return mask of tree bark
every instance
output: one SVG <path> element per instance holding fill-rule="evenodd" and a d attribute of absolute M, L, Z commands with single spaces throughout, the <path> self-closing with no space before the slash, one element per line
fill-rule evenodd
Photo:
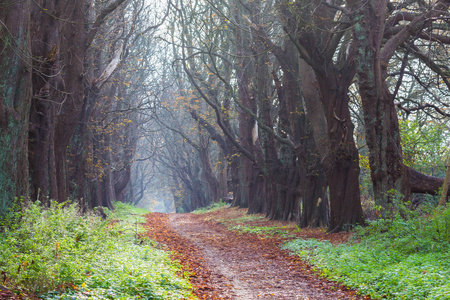
<path fill-rule="evenodd" d="M 440 206 L 445 207 L 446 205 L 449 191 L 450 179 L 450 158 L 448 158 L 447 161 L 446 176 L 445 174 L 444 184 L 442 188 L 441 199 L 440 197 L 439 204 Z"/>
<path fill-rule="evenodd" d="M 351 121 L 347 93 L 354 76 L 354 67 L 352 59 L 353 50 L 343 37 L 348 26 L 347 17 L 329 3 L 318 0 L 309 2 L 305 7 L 303 2 L 277 1 L 280 19 L 283 23 L 283 28 L 296 48 L 301 59 L 300 74 L 301 88 L 304 94 L 304 101 L 308 118 L 312 125 L 314 137 L 320 157 L 320 161 L 327 178 L 330 195 L 330 221 L 328 231 L 333 232 L 341 230 L 346 224 L 351 225 L 363 223 L 362 209 L 360 199 L 358 175 L 359 176 L 358 152 L 353 139 L 353 125 Z M 344 52 L 348 55 L 335 55 L 339 52 Z M 345 21 L 340 24 L 337 19 Z M 345 48 L 345 52 L 339 49 Z"/>
<path fill-rule="evenodd" d="M 65 67 L 64 77 L 65 89 L 65 96 L 56 119 L 55 128 L 55 151 L 56 173 L 58 193 L 58 201 L 62 202 L 67 200 L 69 196 L 69 185 L 67 163 L 67 148 L 80 118 L 83 106 L 85 93 L 84 71 L 84 59 L 86 55 L 85 34 L 84 26 L 85 20 L 84 15 L 85 1 L 68 1 L 64 11 L 67 13 L 62 16 L 69 22 L 64 22 L 62 29 L 62 60 Z"/>
<path fill-rule="evenodd" d="M 229 197 L 228 190 L 228 162 L 225 158 L 224 151 L 223 149 L 220 149 L 220 157 L 218 162 L 219 164 L 218 168 L 219 170 L 219 174 L 218 178 L 219 184 L 219 198 L 223 199 L 224 198 Z"/>
<path fill-rule="evenodd" d="M 252 132 L 256 121 L 246 112 L 240 109 L 238 118 L 239 124 L 239 143 L 242 148 L 249 155 L 240 155 L 239 178 L 239 196 L 235 198 L 234 203 L 242 208 L 249 208 L 249 213 L 259 213 L 261 208 L 258 202 L 253 203 L 256 196 L 256 190 L 261 192 L 265 189 L 256 185 L 262 182 L 258 180 L 259 172 L 255 166 L 256 148 L 253 144 L 253 137 Z M 239 98 L 240 104 L 254 113 L 256 113 L 256 101 L 253 94 L 251 94 L 252 90 L 251 76 L 255 75 L 250 57 L 251 53 L 249 46 L 251 38 L 247 32 L 239 28 L 235 30 L 235 37 L 237 49 L 238 61 L 236 65 L 237 78 Z M 235 13 L 238 20 L 239 20 L 237 7 Z M 251 156 L 254 160 L 250 160 Z"/>
<path fill-rule="evenodd" d="M 330 213 L 329 232 L 335 232 L 341 230 L 344 225 L 364 224 L 360 199 L 359 180 L 359 155 L 353 137 L 353 125 L 350 119 L 350 113 L 348 105 L 349 100 L 347 95 L 348 81 L 351 74 L 344 76 L 338 75 L 332 70 L 322 73 L 313 70 L 305 61 L 301 59 L 300 64 L 302 75 L 302 90 L 304 94 L 304 102 L 308 118 L 312 125 L 314 138 L 320 158 L 321 165 L 325 173 L 329 187 Z"/>
<path fill-rule="evenodd" d="M 330 158 L 323 160 L 323 167 L 326 174 L 330 192 L 330 218 L 329 231 L 333 232 L 341 230 L 344 225 L 364 224 L 361 205 L 359 183 L 359 155 L 353 137 L 354 126 L 350 118 L 349 101 L 347 91 L 349 85 L 346 77 L 341 74 L 331 73 L 320 73 L 317 78 L 319 84 L 322 104 L 326 108 L 327 130 L 329 144 L 328 149 Z"/>
<path fill-rule="evenodd" d="M 383 66 L 380 57 L 388 0 L 376 0 L 367 5 L 356 18 L 359 23 L 354 28 L 354 35 L 359 37 L 355 40 L 356 46 L 359 50 L 356 59 L 357 63 L 358 81 L 362 105 L 364 111 L 365 131 L 366 142 L 370 151 L 369 158 L 374 195 L 376 204 L 385 207 L 392 202 L 392 194 L 388 191 L 395 190 L 408 197 L 410 193 L 408 175 L 403 164 L 403 160 L 397 114 L 395 108 L 392 96 L 389 91 L 385 81 L 386 66 Z"/>
<path fill-rule="evenodd" d="M 199 154 L 202 166 L 202 172 L 204 180 L 206 180 L 209 186 L 211 193 L 211 201 L 215 203 L 219 203 L 219 182 L 215 174 L 214 174 L 210 158 L 210 151 L 209 142 L 207 137 L 203 135 L 200 136 Z"/>
<path fill-rule="evenodd" d="M 28 198 L 29 192 L 28 132 L 29 128 L 28 120 L 30 109 L 32 93 L 32 62 L 30 30 L 30 9 L 31 1 L 26 0 L 20 1 L 7 1 L 0 1 L 0 19 L 2 23 L 0 27 L 0 50 L 0 96 L 0 189 L 1 193 L 0 200 L 0 214 L 6 213 L 17 198 L 21 197 Z"/>
<path fill-rule="evenodd" d="M 32 16 L 33 29 L 32 44 L 32 52 L 35 59 L 33 63 L 33 93 L 32 108 L 30 112 L 30 167 L 32 187 L 31 196 L 35 201 L 39 195 L 40 200 L 45 202 L 48 198 L 56 200 L 58 196 L 54 142 L 55 122 L 58 108 L 64 98 L 64 84 L 62 76 L 62 68 L 60 63 L 61 41 L 61 27 L 59 19 L 63 1 L 49 1 L 33 5 Z"/>

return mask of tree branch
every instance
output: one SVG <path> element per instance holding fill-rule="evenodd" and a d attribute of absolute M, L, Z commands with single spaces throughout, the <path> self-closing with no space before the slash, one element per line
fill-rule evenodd
<path fill-rule="evenodd" d="M 100 12 L 88 33 L 86 38 L 85 45 L 86 48 L 90 47 L 98 31 L 108 15 L 118 8 L 119 6 L 127 0 L 116 0 L 116 1 L 112 3 Z"/>
<path fill-rule="evenodd" d="M 387 65 L 390 59 L 397 48 L 409 39 L 411 35 L 417 34 L 424 26 L 425 22 L 437 17 L 445 13 L 448 9 L 450 5 L 450 0 L 439 0 L 433 7 L 423 14 L 420 15 L 415 18 L 407 25 L 401 30 L 396 34 L 389 39 L 385 44 L 380 54 L 381 62 Z"/>

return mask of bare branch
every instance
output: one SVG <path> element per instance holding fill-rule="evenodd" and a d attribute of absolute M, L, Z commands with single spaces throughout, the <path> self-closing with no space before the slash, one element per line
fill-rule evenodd
<path fill-rule="evenodd" d="M 116 0 L 116 1 L 112 3 L 100 12 L 92 26 L 87 35 L 85 45 L 87 49 L 92 43 L 100 27 L 104 22 L 108 15 L 112 13 L 114 11 L 123 3 L 128 0 Z"/>
<path fill-rule="evenodd" d="M 433 19 L 445 13 L 448 9 L 450 5 L 450 0 L 442 0 L 437 2 L 434 6 L 425 13 L 420 15 L 415 18 L 407 25 L 401 30 L 396 34 L 389 39 L 384 46 L 380 55 L 381 61 L 387 64 L 397 48 L 409 39 L 411 36 L 416 34 L 423 29 L 424 24 L 428 21 Z"/>

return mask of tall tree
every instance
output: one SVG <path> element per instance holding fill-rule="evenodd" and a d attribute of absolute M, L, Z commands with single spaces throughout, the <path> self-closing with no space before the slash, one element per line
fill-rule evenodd
<path fill-rule="evenodd" d="M 330 208 L 331 212 L 329 230 L 331 232 L 340 230 L 346 224 L 361 224 L 363 221 L 358 179 L 359 173 L 359 160 L 358 153 L 353 137 L 354 126 L 350 118 L 348 89 L 353 80 L 355 72 L 353 61 L 354 49 L 347 34 L 350 23 L 347 16 L 341 13 L 336 7 L 340 2 L 302 1 L 293 2 L 281 0 L 277 2 L 277 7 L 281 21 L 285 30 L 295 45 L 303 61 L 301 72 L 303 88 L 305 92 L 304 102 L 312 125 L 321 157 L 320 161 L 327 177 L 330 193 Z"/>
<path fill-rule="evenodd" d="M 375 199 L 377 204 L 385 207 L 388 203 L 392 202 L 392 194 L 389 190 L 396 190 L 408 198 L 411 192 L 425 192 L 436 193 L 443 180 L 427 177 L 404 165 L 401 144 L 401 140 L 395 102 L 395 97 L 402 82 L 402 73 L 397 81 L 397 86 L 392 94 L 386 81 L 388 69 L 391 59 L 396 51 L 402 47 L 406 50 L 402 69 L 411 51 L 420 58 L 426 60 L 429 68 L 436 72 L 449 87 L 448 76 L 439 67 L 426 57 L 415 44 L 418 39 L 423 39 L 444 44 L 450 42 L 443 32 L 441 16 L 448 17 L 450 1 L 439 1 L 428 4 L 420 2 L 410 2 L 391 3 L 386 0 L 376 0 L 364 4 L 359 1 L 350 1 L 356 24 L 354 27 L 355 45 L 358 49 L 357 56 L 358 81 L 365 121 L 366 140 L 370 152 L 369 159 Z M 421 9 L 416 11 L 416 5 Z"/>
<path fill-rule="evenodd" d="M 0 209 L 3 214 L 10 207 L 16 197 L 22 196 L 27 197 L 29 193 L 28 150 L 28 116 L 30 109 L 32 92 L 31 87 L 32 64 L 30 22 L 31 1 L 26 0 L 18 1 L 0 1 L 0 123 L 0 189 L 1 193 L 0 200 Z"/>
<path fill-rule="evenodd" d="M 298 181 L 297 186 L 293 185 L 289 188 L 296 198 L 301 198 L 301 207 L 300 226 L 305 227 L 327 226 L 328 222 L 328 206 L 327 183 L 319 158 L 312 127 L 306 115 L 303 98 L 307 84 L 300 80 L 305 74 L 300 72 L 300 58 L 297 50 L 287 35 L 280 39 L 281 46 L 274 43 L 268 35 L 263 25 L 253 24 L 251 26 L 255 33 L 268 49 L 273 53 L 279 64 L 283 75 L 280 81 L 274 74 L 274 79 L 280 108 L 278 113 L 280 132 L 284 138 L 289 137 L 292 141 L 293 147 L 281 144 L 280 147 L 286 148 L 284 152 L 289 151 L 287 148 L 292 148 L 290 152 L 295 150 L 294 161 L 290 162 L 284 161 L 284 169 L 280 172 L 273 174 L 273 178 L 279 178 L 283 184 L 291 181 L 284 175 L 297 173 Z M 317 117 L 318 113 L 311 112 L 311 116 L 317 120 L 324 120 Z M 270 102 L 267 107 L 270 109 Z M 322 127 L 327 123 L 323 122 Z M 324 138 L 320 136 L 319 140 Z"/>

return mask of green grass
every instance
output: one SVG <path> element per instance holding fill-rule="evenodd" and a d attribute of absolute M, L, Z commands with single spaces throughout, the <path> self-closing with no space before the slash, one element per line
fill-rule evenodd
<path fill-rule="evenodd" d="M 450 247 L 450 209 L 443 211 L 436 210 L 431 216 L 410 215 L 401 217 L 398 213 L 391 219 L 384 219 L 376 221 L 366 228 L 357 228 L 354 240 L 346 244 L 335 246 L 326 241 L 296 239 L 283 246 L 316 266 L 326 276 L 332 279 L 343 283 L 375 298 L 400 299 L 450 299 L 450 259 L 449 255 Z"/>
<path fill-rule="evenodd" d="M 220 202 L 214 202 L 209 205 L 206 207 L 199 208 L 193 211 L 192 213 L 197 214 L 201 214 L 217 210 L 229 205 L 222 201 L 218 201 Z"/>
<path fill-rule="evenodd" d="M 127 204 L 120 202 L 116 202 L 114 205 L 116 209 L 112 212 L 107 210 L 107 214 L 110 218 L 119 220 L 124 223 L 132 224 L 139 223 L 143 223 L 146 221 L 144 215 L 150 212 L 150 211 Z"/>
<path fill-rule="evenodd" d="M 224 221 L 224 224 L 227 223 L 239 224 L 242 223 L 255 221 L 262 220 L 267 220 L 264 215 L 258 214 L 248 214 L 241 217 L 227 220 Z"/>
<path fill-rule="evenodd" d="M 232 230 L 246 233 L 250 233 L 267 236 L 271 236 L 278 235 L 282 237 L 291 237 L 296 235 L 290 233 L 286 231 L 286 226 L 262 226 L 240 225 L 236 225 L 234 226 L 228 227 L 229 230 Z"/>
<path fill-rule="evenodd" d="M 78 209 L 74 204 L 67 207 L 53 203 L 51 209 L 44 209 L 38 204 L 32 204 L 24 211 L 10 216 L 3 221 L 3 230 L 0 234 L 0 273 L 3 274 L 2 283 L 17 292 L 33 293 L 47 299 L 193 299 L 190 285 L 187 280 L 176 275 L 180 270 L 180 266 L 170 260 L 168 254 L 155 248 L 153 242 L 141 238 L 136 239 L 138 233 L 142 231 L 137 224 L 143 221 L 142 214 L 146 212 L 117 202 L 115 212 L 108 212 L 108 220 L 104 221 L 92 214 L 81 217 L 78 213 Z M 114 219 L 120 222 L 110 222 Z"/>

